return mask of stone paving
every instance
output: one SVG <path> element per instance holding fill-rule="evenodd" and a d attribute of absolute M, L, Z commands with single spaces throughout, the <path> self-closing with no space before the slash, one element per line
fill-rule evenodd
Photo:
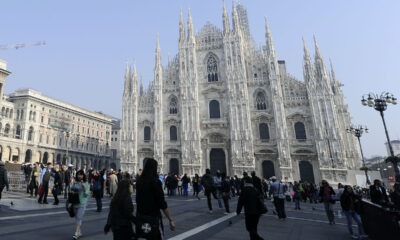
<path fill-rule="evenodd" d="M 68 216 L 64 208 L 64 202 L 62 198 L 59 206 L 52 206 L 53 199 L 49 197 L 49 205 L 42 205 L 36 204 L 36 200 L 28 198 L 22 193 L 6 193 L 0 203 L 0 239 L 10 240 L 61 239 L 71 239 L 74 231 L 74 220 Z M 244 214 L 236 216 L 236 214 L 224 215 L 224 210 L 218 208 L 217 202 L 213 199 L 214 212 L 210 214 L 207 210 L 206 200 L 203 195 L 201 201 L 191 197 L 186 198 L 178 197 L 167 198 L 168 205 L 177 227 L 175 231 L 166 230 L 166 239 L 176 240 L 181 239 L 214 239 L 219 240 L 250 239 L 244 225 Z M 300 211 L 294 210 L 294 203 L 286 203 L 288 219 L 279 221 L 273 213 L 273 207 L 271 202 L 267 201 L 269 212 L 260 218 L 259 233 L 265 239 L 288 240 L 300 239 L 319 240 L 350 239 L 344 217 L 339 217 L 339 204 L 336 204 L 336 225 L 332 226 L 328 224 L 322 204 L 315 204 L 303 203 Z M 103 230 L 106 221 L 110 199 L 106 196 L 103 200 L 104 212 L 97 213 L 94 199 L 90 199 L 82 226 L 84 235 L 81 239 L 112 239 L 112 234 L 104 235 Z M 237 199 L 233 198 L 230 203 L 233 213 L 236 208 Z M 9 204 L 12 200 L 14 205 Z"/>

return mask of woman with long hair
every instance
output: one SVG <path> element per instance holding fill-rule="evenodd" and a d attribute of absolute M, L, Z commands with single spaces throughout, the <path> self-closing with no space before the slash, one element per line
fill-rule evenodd
<path fill-rule="evenodd" d="M 163 239 L 164 233 L 164 228 L 162 222 L 161 209 L 169 221 L 171 231 L 174 231 L 175 225 L 173 221 L 169 212 L 167 204 L 165 200 L 161 182 L 158 177 L 157 172 L 157 161 L 153 159 L 147 159 L 146 163 L 143 170 L 142 174 L 138 180 L 136 185 L 137 191 L 136 195 L 137 211 L 137 216 L 138 220 L 142 218 L 150 218 L 155 219 L 157 223 L 158 229 L 155 229 L 157 236 L 150 239 Z"/>
<path fill-rule="evenodd" d="M 71 188 L 71 191 L 79 195 L 79 203 L 73 205 L 75 216 L 76 230 L 74 236 L 73 234 L 73 239 L 77 239 L 81 237 L 82 236 L 81 227 L 82 223 L 82 219 L 86 209 L 88 198 L 90 194 L 90 189 L 86 176 L 83 171 L 84 170 L 79 170 L 76 174 L 75 182 L 74 183 Z"/>
<path fill-rule="evenodd" d="M 125 179 L 118 183 L 118 187 L 116 192 L 112 199 L 110 205 L 110 209 L 106 226 L 104 228 L 104 233 L 107 234 L 111 228 L 113 235 L 113 240 L 131 240 L 134 234 L 132 228 L 132 222 L 136 221 L 133 215 L 134 207 L 132 201 L 130 189 L 130 182 Z"/>
<path fill-rule="evenodd" d="M 353 191 L 352 187 L 348 185 L 346 185 L 340 198 L 340 203 L 347 220 L 347 224 L 348 228 L 350 234 L 353 239 L 363 239 L 367 237 L 365 234 L 359 214 L 360 214 L 361 208 L 361 196 L 357 194 Z M 352 224 L 352 219 L 353 219 L 357 222 L 358 228 L 359 236 L 358 236 L 353 233 Z"/>

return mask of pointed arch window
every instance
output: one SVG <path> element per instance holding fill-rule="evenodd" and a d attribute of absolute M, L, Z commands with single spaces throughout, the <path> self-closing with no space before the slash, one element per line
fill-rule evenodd
<path fill-rule="evenodd" d="M 144 141 L 150 141 L 151 139 L 151 130 L 149 126 L 145 126 L 144 129 Z"/>
<path fill-rule="evenodd" d="M 176 97 L 172 97 L 170 100 L 169 104 L 169 108 L 170 114 L 177 114 L 178 112 L 177 104 L 177 100 Z"/>
<path fill-rule="evenodd" d="M 295 131 L 296 139 L 301 140 L 305 140 L 306 138 L 306 134 L 305 127 L 304 123 L 300 122 L 296 122 L 294 128 L 295 126 Z"/>
<path fill-rule="evenodd" d="M 266 98 L 264 93 L 262 92 L 258 92 L 256 96 L 256 106 L 257 110 L 265 110 L 266 108 Z"/>
<path fill-rule="evenodd" d="M 209 104 L 209 108 L 210 118 L 220 118 L 220 105 L 218 101 L 216 100 L 212 100 Z"/>
<path fill-rule="evenodd" d="M 170 141 L 177 141 L 177 130 L 176 126 L 171 126 L 170 129 Z"/>
<path fill-rule="evenodd" d="M 207 61 L 207 68 L 208 78 L 208 82 L 217 82 L 218 80 L 218 71 L 217 62 L 214 56 L 210 56 Z"/>
<path fill-rule="evenodd" d="M 259 129 L 260 139 L 263 141 L 268 141 L 270 138 L 269 133 L 269 129 L 267 124 L 265 123 L 260 123 L 259 125 Z"/>

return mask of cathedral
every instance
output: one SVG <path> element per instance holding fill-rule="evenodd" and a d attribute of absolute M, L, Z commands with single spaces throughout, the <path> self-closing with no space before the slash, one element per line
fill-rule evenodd
<path fill-rule="evenodd" d="M 302 180 L 316 183 L 324 179 L 332 183 L 349 182 L 349 170 L 358 170 L 361 165 L 361 159 L 356 139 L 345 131 L 351 124 L 350 114 L 341 89 L 341 84 L 336 78 L 331 63 L 329 72 L 314 36 L 315 53 L 313 62 L 304 42 L 304 61 L 303 65 L 304 81 L 300 81 L 286 72 L 285 61 L 278 59 L 267 22 L 265 19 L 265 44 L 255 45 L 250 32 L 246 9 L 240 4 L 233 4 L 231 19 L 224 5 L 222 16 L 222 29 L 208 23 L 197 33 L 195 33 L 189 8 L 186 27 L 182 11 L 180 15 L 178 52 L 164 67 L 161 63 L 161 51 L 158 38 L 155 53 L 154 79 L 145 90 L 141 81 L 138 87 L 138 75 L 135 65 L 126 67 L 122 106 L 121 137 L 120 141 L 121 167 L 124 171 L 135 172 L 143 167 L 148 158 L 155 158 L 159 164 L 159 171 L 163 173 L 203 174 L 208 167 L 214 173 L 218 170 L 230 176 L 236 175 L 241 176 L 244 171 L 256 171 L 257 175 L 265 177 L 277 176 L 285 181 L 295 181 Z"/>

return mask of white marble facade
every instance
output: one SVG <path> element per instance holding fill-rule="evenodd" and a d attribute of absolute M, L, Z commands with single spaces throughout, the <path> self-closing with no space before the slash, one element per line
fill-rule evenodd
<path fill-rule="evenodd" d="M 265 45 L 255 46 L 250 35 L 246 8 L 239 4 L 233 7 L 231 19 L 224 6 L 222 19 L 223 29 L 208 23 L 195 35 L 192 19 L 189 11 L 186 27 L 181 13 L 179 24 L 179 52 L 166 66 L 162 66 L 160 45 L 157 39 L 154 79 L 144 91 L 141 78 L 139 86 L 136 66 L 127 66 L 125 76 L 125 86 L 123 96 L 121 131 L 121 169 L 131 171 L 141 169 L 146 158 L 155 158 L 159 163 L 160 171 L 164 173 L 173 172 L 186 173 L 192 175 L 196 173 L 202 174 L 206 169 L 226 171 L 228 175 L 241 175 L 243 171 L 256 171 L 259 176 L 269 177 L 273 175 L 292 181 L 300 179 L 319 182 L 322 178 L 334 183 L 348 181 L 347 170 L 360 168 L 361 158 L 354 138 L 345 131 L 350 123 L 350 114 L 341 89 L 341 85 L 336 79 L 331 65 L 329 73 L 315 40 L 315 56 L 313 64 L 304 44 L 304 82 L 297 79 L 286 72 L 285 61 L 278 61 L 270 31 L 266 22 Z"/>

